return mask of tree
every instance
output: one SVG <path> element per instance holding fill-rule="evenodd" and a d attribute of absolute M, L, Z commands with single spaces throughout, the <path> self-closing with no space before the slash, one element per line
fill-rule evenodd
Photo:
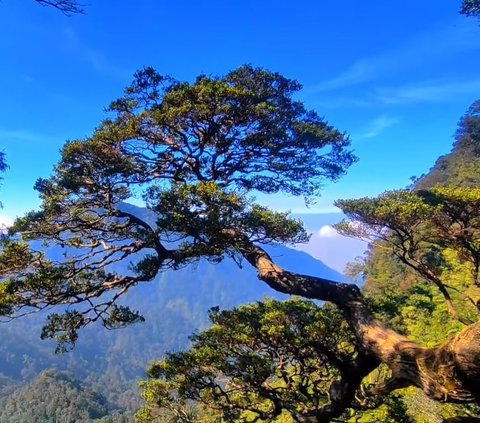
<path fill-rule="evenodd" d="M 203 258 L 215 262 L 229 257 L 240 263 L 246 262 L 257 269 L 259 279 L 280 292 L 332 302 L 339 308 L 354 334 L 358 345 L 358 357 L 364 364 L 357 372 L 345 374 L 336 383 L 336 394 L 326 414 L 317 416 L 318 421 L 330 421 L 351 405 L 362 378 L 385 362 L 393 377 L 372 390 L 372 394 L 383 394 L 399 387 L 417 386 L 435 400 L 447 402 L 479 402 L 480 348 L 476 339 L 480 331 L 480 323 L 472 324 L 451 340 L 435 348 L 422 347 L 387 327 L 374 316 L 357 286 L 290 272 L 279 267 L 260 245 L 272 243 L 294 243 L 306 240 L 307 236 L 300 222 L 255 203 L 248 194 L 281 192 L 313 198 L 326 180 L 337 180 L 356 159 L 348 149 L 349 139 L 291 97 L 301 85 L 278 74 L 246 65 L 222 77 L 199 76 L 194 83 L 179 82 L 159 75 L 150 67 L 139 72 L 123 98 L 113 102 L 110 107 L 113 117 L 102 122 L 93 135 L 85 140 L 67 142 L 52 177 L 36 183 L 42 202 L 41 209 L 18 220 L 13 228 L 24 240 L 13 238 L 5 243 L 0 259 L 0 270 L 3 280 L 0 290 L 0 308 L 3 314 L 13 316 L 57 306 L 67 307 L 67 312 L 50 314 L 42 336 L 56 338 L 62 350 L 76 341 L 78 330 L 91 322 L 100 321 L 107 327 L 119 327 L 142 319 L 141 314 L 117 303 L 122 295 L 138 283 L 150 281 L 161 271 L 178 268 Z M 121 203 L 140 193 L 158 217 L 154 223 L 126 211 Z M 62 259 L 55 261 L 29 246 L 31 239 L 64 249 Z M 131 262 L 129 274 L 115 274 L 115 263 L 127 260 Z"/>
<path fill-rule="evenodd" d="M 480 288 L 479 274 L 480 262 L 480 246 L 479 242 L 480 228 L 480 190 L 471 188 L 435 188 L 429 191 L 422 190 L 416 191 L 403 190 L 387 192 L 376 198 L 365 198 L 354 200 L 340 200 L 335 203 L 348 216 L 347 220 L 335 226 L 344 235 L 368 240 L 379 243 L 388 248 L 399 261 L 408 266 L 428 281 L 435 284 L 444 297 L 450 313 L 458 318 L 448 290 L 442 276 L 444 270 L 448 269 L 445 253 L 449 249 L 454 250 L 460 260 L 469 263 L 471 271 L 471 282 L 465 281 L 464 291 L 469 286 Z M 471 299 L 477 307 L 479 297 Z"/>
<path fill-rule="evenodd" d="M 213 326 L 191 338 L 192 346 L 188 351 L 169 355 L 164 359 L 151 365 L 149 372 L 150 380 L 141 384 L 146 404 L 136 417 L 141 421 L 152 421 L 159 414 L 169 411 L 178 421 L 195 422 L 198 417 L 191 414 L 189 406 L 193 401 L 217 412 L 217 418 L 222 417 L 228 421 L 313 421 L 318 414 L 324 419 L 335 396 L 338 381 L 345 373 L 355 373 L 364 364 L 358 358 L 356 341 L 341 314 L 333 307 L 318 307 L 313 303 L 294 298 L 283 302 L 272 300 L 241 306 L 230 311 L 211 310 L 210 316 Z M 401 401 L 390 397 L 390 407 L 385 407 L 383 422 L 411 422 L 401 411 Z M 368 404 L 357 400 L 350 406 L 355 407 L 344 414 L 343 418 L 360 417 L 358 410 L 368 409 Z"/>
<path fill-rule="evenodd" d="M 66 15 L 69 16 L 73 14 L 83 14 L 84 12 L 83 5 L 76 0 L 34 0 L 39 4 L 43 6 L 47 6 L 52 7 L 60 11 Z"/>
<path fill-rule="evenodd" d="M 467 16 L 480 17 L 480 1 L 478 0 L 463 0 L 460 11 L 460 13 L 465 15 Z"/>
<path fill-rule="evenodd" d="M 7 162 L 6 161 L 5 154 L 4 152 L 0 152 L 0 173 L 1 173 L 5 172 L 8 168 Z M 0 184 L 3 178 L 0 175 Z M 2 203 L 0 201 L 0 208 L 2 207 Z"/>
<path fill-rule="evenodd" d="M 0 171 L 2 172 L 6 170 L 7 168 L 7 166 L 5 158 L 5 154 L 2 152 L 0 152 Z"/>
<path fill-rule="evenodd" d="M 245 66 L 221 78 L 199 77 L 194 84 L 182 83 L 160 76 L 150 69 L 139 72 L 132 86 L 127 89 L 125 97 L 111 104 L 117 118 L 104 122 L 89 140 L 68 142 L 53 177 L 35 184 L 43 201 L 42 210 L 18 220 L 13 230 L 23 234 L 25 240 L 38 239 L 68 248 L 67 259 L 55 264 L 18 242 L 7 242 L 4 248 L 5 272 L 14 277 L 5 283 L 5 305 L 17 309 L 24 307 L 45 308 L 55 303 L 88 304 L 89 308 L 81 313 L 70 311 L 69 316 L 52 315 L 52 328 L 67 321 L 79 327 L 92 320 L 103 319 L 108 326 L 140 319 L 137 314 L 112 305 L 118 297 L 100 304 L 90 305 L 94 299 L 114 290 L 119 296 L 136 283 L 151 280 L 161 270 L 180 267 L 203 257 L 215 262 L 227 256 L 240 260 L 243 243 L 301 242 L 308 238 L 300 223 L 253 203 L 247 196 L 248 191 L 275 192 L 282 191 L 294 194 L 315 195 L 324 179 L 337 179 L 355 159 L 347 149 L 349 139 L 290 97 L 300 88 L 299 84 L 273 73 Z M 143 188 L 148 206 L 158 214 L 158 221 L 149 223 L 125 210 L 121 203 Z M 133 264 L 131 275 L 118 275 L 109 270 L 114 263 L 141 252 L 147 255 Z M 13 257 L 22 257 L 22 262 L 13 264 Z M 44 290 L 47 279 L 51 282 L 48 293 Z"/>
<path fill-rule="evenodd" d="M 85 423 L 94 421 L 108 415 L 108 404 L 105 398 L 98 393 L 84 387 L 67 372 L 61 372 L 54 369 L 50 369 L 43 372 L 32 382 L 18 388 L 0 401 L 0 421 L 25 422 L 58 422 Z"/>

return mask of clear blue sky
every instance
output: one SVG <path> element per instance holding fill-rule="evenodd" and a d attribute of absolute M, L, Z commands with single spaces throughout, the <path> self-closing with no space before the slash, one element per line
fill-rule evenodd
<path fill-rule="evenodd" d="M 191 80 L 199 73 L 222 74 L 244 63 L 268 68 L 300 81 L 305 86 L 298 97 L 337 127 L 351 135 L 353 147 L 360 160 L 338 184 L 329 184 L 314 210 L 331 211 L 333 199 L 378 194 L 384 190 L 407 186 L 410 177 L 428 171 L 438 156 L 449 151 L 457 121 L 472 102 L 480 97 L 480 28 L 476 21 L 457 15 L 460 0 L 406 0 L 401 2 L 344 0 L 284 0 L 200 1 L 164 2 L 156 0 L 89 0 L 85 15 L 67 17 L 53 9 L 41 7 L 32 0 L 3 0 L 0 4 L 0 61 L 0 149 L 6 152 L 10 169 L 5 175 L 0 195 L 4 207 L 0 214 L 12 218 L 38 205 L 32 186 L 36 178 L 49 176 L 64 140 L 87 137 L 103 116 L 103 108 L 121 94 L 135 70 L 147 65 L 183 80 Z M 302 201 L 277 197 L 270 202 L 276 208 L 302 211 Z"/>

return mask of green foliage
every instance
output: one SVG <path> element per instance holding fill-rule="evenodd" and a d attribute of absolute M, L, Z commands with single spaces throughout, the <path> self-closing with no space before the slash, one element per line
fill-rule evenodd
<path fill-rule="evenodd" d="M 349 235 L 368 238 L 373 241 L 360 267 L 365 282 L 364 291 L 370 307 L 381 320 L 410 339 L 428 347 L 436 346 L 446 341 L 465 326 L 460 322 L 478 321 L 478 307 L 480 296 L 478 281 L 480 194 L 478 187 L 480 166 L 480 104 L 477 100 L 460 122 L 452 152 L 438 160 L 430 172 L 420 178 L 410 190 L 387 192 L 377 198 L 339 201 L 349 219 L 341 224 L 338 229 Z M 442 405 L 430 400 L 418 390 L 408 389 L 400 392 L 400 397 L 408 415 L 417 423 L 440 423 L 453 416 L 478 416 L 478 407 Z M 449 301 L 456 308 L 453 316 L 447 305 Z"/>
<path fill-rule="evenodd" d="M 84 317 L 78 312 L 69 310 L 62 314 L 57 314 L 55 313 L 48 316 L 47 323 L 42 330 L 41 337 L 42 339 L 49 338 L 54 338 L 58 345 L 55 352 L 60 353 L 67 351 L 67 345 L 74 345 L 78 337 L 77 332 L 85 323 Z"/>
<path fill-rule="evenodd" d="M 176 267 L 183 265 L 202 256 L 215 263 L 221 261 L 224 255 L 241 258 L 237 251 L 241 248 L 243 236 L 252 241 L 264 244 L 283 243 L 299 243 L 308 241 L 308 237 L 301 222 L 290 218 L 287 213 L 276 212 L 254 203 L 243 195 L 221 188 L 213 182 L 202 182 L 195 185 L 185 185 L 175 186 L 168 190 L 162 190 L 157 187 L 149 189 L 146 198 L 148 206 L 160 216 L 156 222 L 158 232 L 169 235 L 163 239 L 168 240 L 174 239 L 181 242 L 176 252 Z M 227 236 L 231 233 L 241 234 L 237 239 Z M 195 242 L 190 242 L 193 235 Z"/>
<path fill-rule="evenodd" d="M 357 200 L 340 200 L 336 203 L 349 218 L 336 226 L 339 231 L 348 236 L 370 239 L 376 243 L 377 248 L 387 248 L 398 261 L 410 267 L 420 276 L 438 287 L 452 313 L 452 289 L 463 292 L 470 287 L 473 293 L 479 285 L 480 251 L 480 188 L 453 188 L 437 187 L 430 190 L 410 191 L 406 190 L 387 192 L 376 198 L 364 198 Z M 450 269 L 458 262 L 464 264 L 469 273 L 460 286 L 451 283 Z M 475 320 L 476 316 L 471 307 L 465 311 Z M 475 306 L 478 299 L 470 298 Z"/>
<path fill-rule="evenodd" d="M 368 423 L 414 423 L 415 421 L 408 413 L 402 395 L 389 395 L 381 404 L 370 410 L 358 411 L 351 409 L 346 410 L 343 416 L 337 420 L 331 420 L 335 422 Z"/>
<path fill-rule="evenodd" d="M 0 323 L 0 371 L 17 383 L 29 381 L 44 369 L 53 367 L 70 372 L 87 386 L 97 392 L 101 392 L 116 409 L 134 412 L 140 406 L 140 397 L 135 383 L 145 375 L 145 369 L 149 361 L 163 356 L 166 351 L 178 351 L 188 347 L 188 337 L 193 331 L 207 327 L 207 310 L 215 305 L 228 308 L 261 298 L 266 295 L 274 296 L 275 292 L 257 280 L 254 270 L 247 265 L 240 269 L 233 261 L 224 261 L 217 265 L 211 265 L 203 261 L 196 265 L 159 275 L 154 284 L 141 284 L 124 299 L 135 310 L 141 309 L 147 319 L 144 323 L 119 330 L 106 330 L 100 325 L 91 325 L 83 330 L 73 349 L 66 354 L 58 355 L 52 354 L 55 344 L 49 340 L 39 341 L 44 315 L 32 315 L 6 323 Z M 308 269 L 309 273 L 324 275 L 335 278 L 317 261 L 303 253 L 283 247 L 269 249 L 271 255 L 279 258 L 279 263 L 294 269 Z M 147 215 L 148 210 L 138 210 L 143 213 Z M 123 271 L 128 271 L 126 263 Z M 69 350 L 71 345 L 65 344 Z"/>
<path fill-rule="evenodd" d="M 292 100 L 292 95 L 301 88 L 299 84 L 278 74 L 249 66 L 243 66 L 223 77 L 213 78 L 201 75 L 192 84 L 177 81 L 160 75 L 150 67 L 136 73 L 134 83 L 125 90 L 126 96 L 110 104 L 110 111 L 117 113 L 116 119 L 104 121 L 92 137 L 86 141 L 73 141 L 65 147 L 58 171 L 62 184 L 85 194 L 107 189 L 106 185 L 116 183 L 117 187 L 110 189 L 115 199 L 124 196 L 132 184 L 155 180 L 167 182 L 215 182 L 222 187 L 231 186 L 241 189 L 274 192 L 283 191 L 299 195 L 311 195 L 317 193 L 322 179 L 337 179 L 354 160 L 353 154 L 345 150 L 349 142 L 345 136 L 328 125 L 313 112 L 305 109 L 301 103 Z"/>
<path fill-rule="evenodd" d="M 119 328 L 135 323 L 143 322 L 146 320 L 138 312 L 132 311 L 129 307 L 113 304 L 111 308 L 108 312 L 108 317 L 104 318 L 103 324 L 109 329 L 114 329 Z"/>
<path fill-rule="evenodd" d="M 439 159 L 433 169 L 415 184 L 414 191 L 388 192 L 375 199 L 346 200 L 338 203 L 351 213 L 349 222 L 343 222 L 342 229 L 348 234 L 355 236 L 367 236 L 376 240 L 369 256 L 370 267 L 367 271 L 367 286 L 380 282 L 377 300 L 391 305 L 386 308 L 388 319 L 400 319 L 394 303 L 403 304 L 411 297 L 409 290 L 415 282 L 416 276 L 401 268 L 401 263 L 406 264 L 421 276 L 438 285 L 444 283 L 460 315 L 467 321 L 477 320 L 476 306 L 479 297 L 478 288 L 480 208 L 480 191 L 477 187 L 480 162 L 480 102 L 476 101 L 460 121 L 453 148 L 450 154 Z M 441 318 L 432 319 L 445 326 L 445 315 Z M 388 256 L 388 251 L 392 251 L 396 260 Z M 449 328 L 445 333 L 452 333 L 455 326 Z M 398 205 L 399 193 L 402 198 L 402 204 Z M 387 292 L 393 294 L 392 301 L 387 300 L 390 296 Z M 414 306 L 415 310 L 429 309 Z M 427 317 L 422 324 L 429 324 Z M 394 285 L 400 285 L 399 291 Z"/>
<path fill-rule="evenodd" d="M 355 354 L 355 341 L 345 326 L 342 317 L 332 309 L 320 309 L 312 303 L 294 299 L 284 302 L 271 300 L 239 307 L 230 311 L 211 310 L 210 315 L 213 327 L 192 337 L 192 347 L 185 352 L 168 355 L 166 359 L 153 364 L 149 370 L 149 376 L 153 379 L 142 384 L 144 391 L 143 395 L 147 403 L 142 412 L 151 418 L 157 407 L 183 407 L 191 400 L 202 402 L 214 409 L 219 409 L 227 419 L 241 419 L 242 412 L 247 411 L 264 419 L 273 419 L 286 410 L 294 414 L 305 414 L 318 409 L 328 403 L 330 382 L 340 373 L 334 363 L 348 363 Z M 336 361 L 330 362 L 329 358 L 334 356 Z M 337 329 L 333 332 L 328 330 L 332 327 Z"/>
<path fill-rule="evenodd" d="M 438 233 L 438 247 L 451 248 L 458 252 L 460 260 L 468 262 L 473 266 L 472 271 L 474 283 L 477 283 L 478 274 L 480 263 L 480 189 L 476 188 L 436 188 L 429 191 L 419 191 L 419 195 L 422 197 L 423 201 L 433 207 L 435 211 L 431 218 L 431 222 L 434 230 Z"/>
<path fill-rule="evenodd" d="M 444 298 L 436 288 L 425 281 L 444 283 L 458 315 L 465 321 L 474 321 L 478 320 L 478 245 L 479 211 L 478 204 L 480 193 L 478 189 L 480 162 L 480 103 L 476 101 L 460 122 L 452 152 L 448 155 L 440 158 L 430 172 L 418 180 L 412 190 L 387 193 L 375 199 L 348 200 L 339 202 L 350 212 L 350 221 L 342 224 L 344 231 L 352 235 L 372 237 L 373 241 L 363 262 L 362 269 L 365 283 L 364 290 L 371 308 L 381 319 L 413 341 L 432 347 L 446 341 L 464 326 L 448 312 Z M 408 413 L 416 423 L 441 423 L 447 418 L 455 416 L 477 416 L 479 411 L 477 407 L 441 405 L 429 399 L 417 390 L 409 389 L 401 392 L 401 397 Z M 400 198 L 402 204 L 396 204 Z"/>
<path fill-rule="evenodd" d="M 444 300 L 438 291 L 410 268 L 396 260 L 384 245 L 374 243 L 369 250 L 365 261 L 364 274 L 365 281 L 364 292 L 368 299 L 369 305 L 379 318 L 410 339 L 428 347 L 432 347 L 441 344 L 460 331 L 463 325 L 448 313 Z M 413 389 L 398 391 L 408 415 L 417 423 L 442 423 L 445 418 L 456 416 L 478 416 L 478 409 L 464 406 L 442 405 L 428 398 L 420 391 Z M 442 274 L 448 282 L 458 314 L 472 319 L 477 318 L 470 302 L 467 297 L 466 286 L 471 278 L 471 271 L 468 265 L 462 264 L 454 252 L 450 250 L 444 253 L 448 267 Z"/>
<path fill-rule="evenodd" d="M 152 364 L 148 372 L 150 379 L 141 383 L 145 405 L 136 416 L 141 421 L 153 421 L 157 415 L 177 416 L 177 421 L 190 422 L 196 421 L 194 404 L 202 404 L 214 412 L 213 421 L 252 421 L 265 421 L 288 422 L 319 415 L 331 404 L 334 387 L 344 372 L 352 372 L 356 351 L 356 341 L 345 323 L 343 316 L 331 307 L 318 307 L 313 303 L 294 298 L 283 302 L 269 300 L 239 307 L 229 311 L 210 310 L 210 318 L 213 325 L 208 329 L 192 337 L 192 346 L 187 351 L 168 355 L 165 359 Z M 368 421 L 374 415 L 377 421 L 392 422 L 410 421 L 399 409 L 401 401 L 392 396 L 378 412 L 360 413 L 353 409 L 346 411 L 345 418 L 355 417 L 355 421 Z"/>
<path fill-rule="evenodd" d="M 480 1 L 478 0 L 463 0 L 460 11 L 460 13 L 465 15 L 468 16 L 476 17 L 480 17 Z"/>

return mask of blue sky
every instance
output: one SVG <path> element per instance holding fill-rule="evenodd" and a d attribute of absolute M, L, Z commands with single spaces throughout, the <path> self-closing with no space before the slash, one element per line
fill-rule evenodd
<path fill-rule="evenodd" d="M 304 87 L 298 97 L 336 127 L 350 134 L 353 147 L 360 160 L 339 183 L 326 185 L 323 195 L 312 209 L 306 210 L 301 199 L 280 197 L 259 199 L 281 210 L 332 212 L 333 199 L 377 194 L 385 190 L 407 186 L 410 177 L 427 172 L 438 156 L 449 152 L 457 121 L 472 102 L 480 97 L 480 29 L 477 22 L 457 14 L 460 0 L 407 0 L 400 2 L 344 0 L 298 0 L 294 1 L 270 0 L 160 2 L 155 0 L 89 0 L 85 15 L 67 17 L 52 9 L 41 7 L 32 0 L 5 0 L 0 3 L 0 57 L 2 61 L 0 84 L 0 148 L 6 153 L 10 168 L 5 175 L 0 195 L 4 207 L 0 214 L 12 218 L 38 205 L 32 186 L 36 178 L 48 176 L 64 141 L 88 136 L 104 115 L 103 109 L 112 100 L 120 96 L 135 70 L 148 65 L 182 80 L 191 80 L 200 73 L 219 75 L 245 63 L 270 69 L 300 81 Z"/>

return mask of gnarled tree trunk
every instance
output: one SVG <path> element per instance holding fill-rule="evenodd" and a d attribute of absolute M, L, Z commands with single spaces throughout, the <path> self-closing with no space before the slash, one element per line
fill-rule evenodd
<path fill-rule="evenodd" d="M 375 317 L 366 305 L 364 298 L 356 285 L 336 282 L 326 279 L 289 272 L 276 265 L 266 252 L 261 248 L 245 241 L 243 253 L 247 261 L 257 269 L 258 277 L 275 290 L 294 295 L 331 302 L 337 305 L 344 314 L 362 349 L 363 359 L 375 368 L 380 362 L 385 364 L 390 368 L 392 375 L 390 379 L 373 390 L 372 394 L 385 394 L 399 388 L 410 386 L 417 386 L 429 397 L 440 402 L 461 403 L 480 403 L 480 321 L 468 326 L 452 339 L 434 348 L 425 348 L 390 329 Z M 345 386 L 342 402 L 353 399 L 351 381 L 345 381 L 350 386 Z M 361 379 L 356 381 L 353 391 L 360 386 Z"/>

